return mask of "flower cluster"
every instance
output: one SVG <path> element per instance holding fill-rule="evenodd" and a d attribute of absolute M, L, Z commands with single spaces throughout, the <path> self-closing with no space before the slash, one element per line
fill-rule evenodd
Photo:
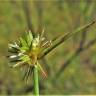
<path fill-rule="evenodd" d="M 9 54 L 9 56 L 8 56 L 10 60 L 11 64 L 10 62 L 10 66 L 14 68 L 17 67 L 22 67 L 22 69 L 24 65 L 27 69 L 27 70 L 25 73 L 24 79 L 25 77 L 26 81 L 31 74 L 34 67 L 36 67 L 41 70 L 45 77 L 46 75 L 43 69 L 39 63 L 38 62 L 38 58 L 43 51 L 51 45 L 51 41 L 47 41 L 45 37 L 42 35 L 44 35 L 44 31 L 43 30 L 41 35 L 39 34 L 37 34 L 37 35 L 33 37 L 33 35 L 31 31 L 27 32 L 25 32 L 27 33 L 23 35 L 25 36 L 20 37 L 17 41 L 17 42 L 12 43 L 14 44 L 9 44 L 9 50 L 8 48 Z"/>

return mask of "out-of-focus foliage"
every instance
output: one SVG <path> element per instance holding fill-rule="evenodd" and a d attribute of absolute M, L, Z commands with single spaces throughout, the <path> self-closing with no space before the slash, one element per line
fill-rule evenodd
<path fill-rule="evenodd" d="M 72 59 L 70 64 L 59 74 L 61 75 L 56 75 L 61 67 L 74 53 L 79 46 L 81 41 L 82 40 L 84 44 L 82 45 L 86 45 L 90 40 L 96 38 L 96 25 L 92 26 L 85 35 L 82 33 L 78 33 L 64 44 L 60 45 L 57 49 L 54 50 L 48 55 L 46 57 L 42 62 L 42 66 L 45 66 L 46 71 L 47 69 L 48 76 L 46 79 L 40 78 L 40 93 L 43 94 L 92 94 L 96 94 L 96 44 L 93 45 L 92 44 L 90 48 L 85 50 L 81 53 L 76 56 L 76 58 Z M 29 0 L 28 5 L 30 15 L 34 30 L 38 30 L 38 25 L 40 30 L 44 27 L 45 27 L 45 31 L 46 35 L 47 38 L 51 39 L 59 35 L 60 34 L 64 34 L 68 32 L 71 32 L 78 27 L 88 23 L 89 22 L 95 19 L 96 19 L 96 4 L 95 0 L 42 0 L 36 0 L 38 1 L 33 0 Z M 33 86 L 33 82 L 31 77 L 30 80 L 28 84 L 24 84 L 26 83 L 22 80 L 22 75 L 23 75 L 21 71 L 17 69 L 11 69 L 8 65 L 8 61 L 6 57 L 7 55 L 8 43 L 11 42 L 16 41 L 16 39 L 20 36 L 27 30 L 28 30 L 28 26 L 26 18 L 25 11 L 23 3 L 23 0 L 20 1 L 16 0 L 10 0 L 6 1 L 0 1 L 0 94 L 32 94 Z"/>

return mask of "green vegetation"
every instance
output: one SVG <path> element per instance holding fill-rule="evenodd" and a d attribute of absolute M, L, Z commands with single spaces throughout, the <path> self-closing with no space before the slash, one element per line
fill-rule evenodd
<path fill-rule="evenodd" d="M 29 30 L 37 32 L 41 32 L 44 27 L 45 27 L 45 35 L 49 40 L 54 38 L 53 42 L 55 40 L 55 36 L 57 39 L 59 35 L 63 35 L 69 33 L 67 32 L 72 32 L 76 29 L 87 24 L 90 22 L 94 21 L 95 19 L 96 14 L 95 9 L 96 4 L 94 0 L 89 1 L 91 2 L 81 0 L 72 2 L 71 0 L 63 0 L 45 1 L 41 0 L 37 1 L 33 0 L 28 2 L 20 1 L 14 1 L 8 0 L 10 1 L 0 1 L 0 57 L 1 55 L 0 62 L 0 94 L 12 94 L 19 95 L 23 94 L 28 95 L 34 93 L 33 89 L 34 85 L 32 77 L 29 77 L 29 81 L 27 85 L 22 79 L 23 72 L 21 72 L 25 70 L 13 69 L 11 69 L 8 65 L 8 60 L 4 57 L 8 55 L 7 51 L 9 41 L 11 43 L 13 42 L 24 33 L 24 32 Z M 95 61 L 96 55 L 96 43 L 96 34 L 95 30 L 96 26 L 94 23 L 94 25 L 87 29 L 79 33 L 77 33 L 71 38 L 65 42 L 65 44 L 60 45 L 44 58 L 43 59 L 40 64 L 45 68 L 47 75 L 48 73 L 47 78 L 42 79 L 42 76 L 39 77 L 40 94 L 47 94 L 45 95 L 54 94 L 96 94 L 95 90 L 96 90 L 96 59 Z M 40 72 L 39 75 L 41 75 Z M 46 50 L 45 53 L 47 52 Z"/>

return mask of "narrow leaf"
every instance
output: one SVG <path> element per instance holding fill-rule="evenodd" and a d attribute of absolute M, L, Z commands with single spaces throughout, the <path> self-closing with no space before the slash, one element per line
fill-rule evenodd
<path fill-rule="evenodd" d="M 46 76 L 47 78 L 47 75 L 44 70 L 42 66 L 38 63 L 37 64 L 37 68 L 41 71 L 45 78 Z"/>
<path fill-rule="evenodd" d="M 94 19 L 94 21 L 90 23 L 85 25 L 86 26 L 83 26 L 72 32 L 69 32 L 63 36 L 61 36 L 58 38 L 56 38 L 58 39 L 54 41 L 58 41 L 57 42 L 43 52 L 38 58 L 39 59 L 45 56 L 46 55 L 58 46 L 67 40 L 75 34 L 79 32 L 80 32 L 84 31 L 85 32 L 84 30 L 86 29 L 86 30 L 93 25 L 96 21 Z M 53 41 L 53 43 L 54 43 L 54 42 Z"/>

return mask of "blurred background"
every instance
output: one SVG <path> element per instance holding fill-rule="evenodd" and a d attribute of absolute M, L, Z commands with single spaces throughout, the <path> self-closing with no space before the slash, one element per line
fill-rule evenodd
<path fill-rule="evenodd" d="M 96 19 L 96 1 L 94 0 L 24 0 L 0 0 L 0 94 L 7 95 L 21 95 L 23 94 L 28 95 L 33 93 L 33 77 L 31 77 L 27 85 L 22 79 L 23 75 L 23 72 L 19 69 L 11 69 L 8 65 L 8 60 L 6 57 L 8 53 L 8 43 L 12 43 L 12 42 L 17 40 L 24 32 L 29 30 L 29 29 L 36 32 L 41 32 L 44 27 L 45 27 L 45 34 L 47 38 L 51 40 L 60 34 L 64 34 L 68 32 L 72 32 L 77 28 L 84 25 L 85 24 L 87 24 L 93 20 Z M 51 52 L 44 58 L 40 61 L 42 65 L 45 69 L 48 75 L 48 77 L 44 79 L 40 73 L 40 78 L 39 82 L 40 86 L 40 94 L 47 94 L 45 95 L 58 94 L 96 94 L 96 24 L 93 25 L 93 26 L 84 32 L 79 32 L 81 33 L 76 34 L 70 39 L 68 40 L 63 44 L 59 46 Z"/>

